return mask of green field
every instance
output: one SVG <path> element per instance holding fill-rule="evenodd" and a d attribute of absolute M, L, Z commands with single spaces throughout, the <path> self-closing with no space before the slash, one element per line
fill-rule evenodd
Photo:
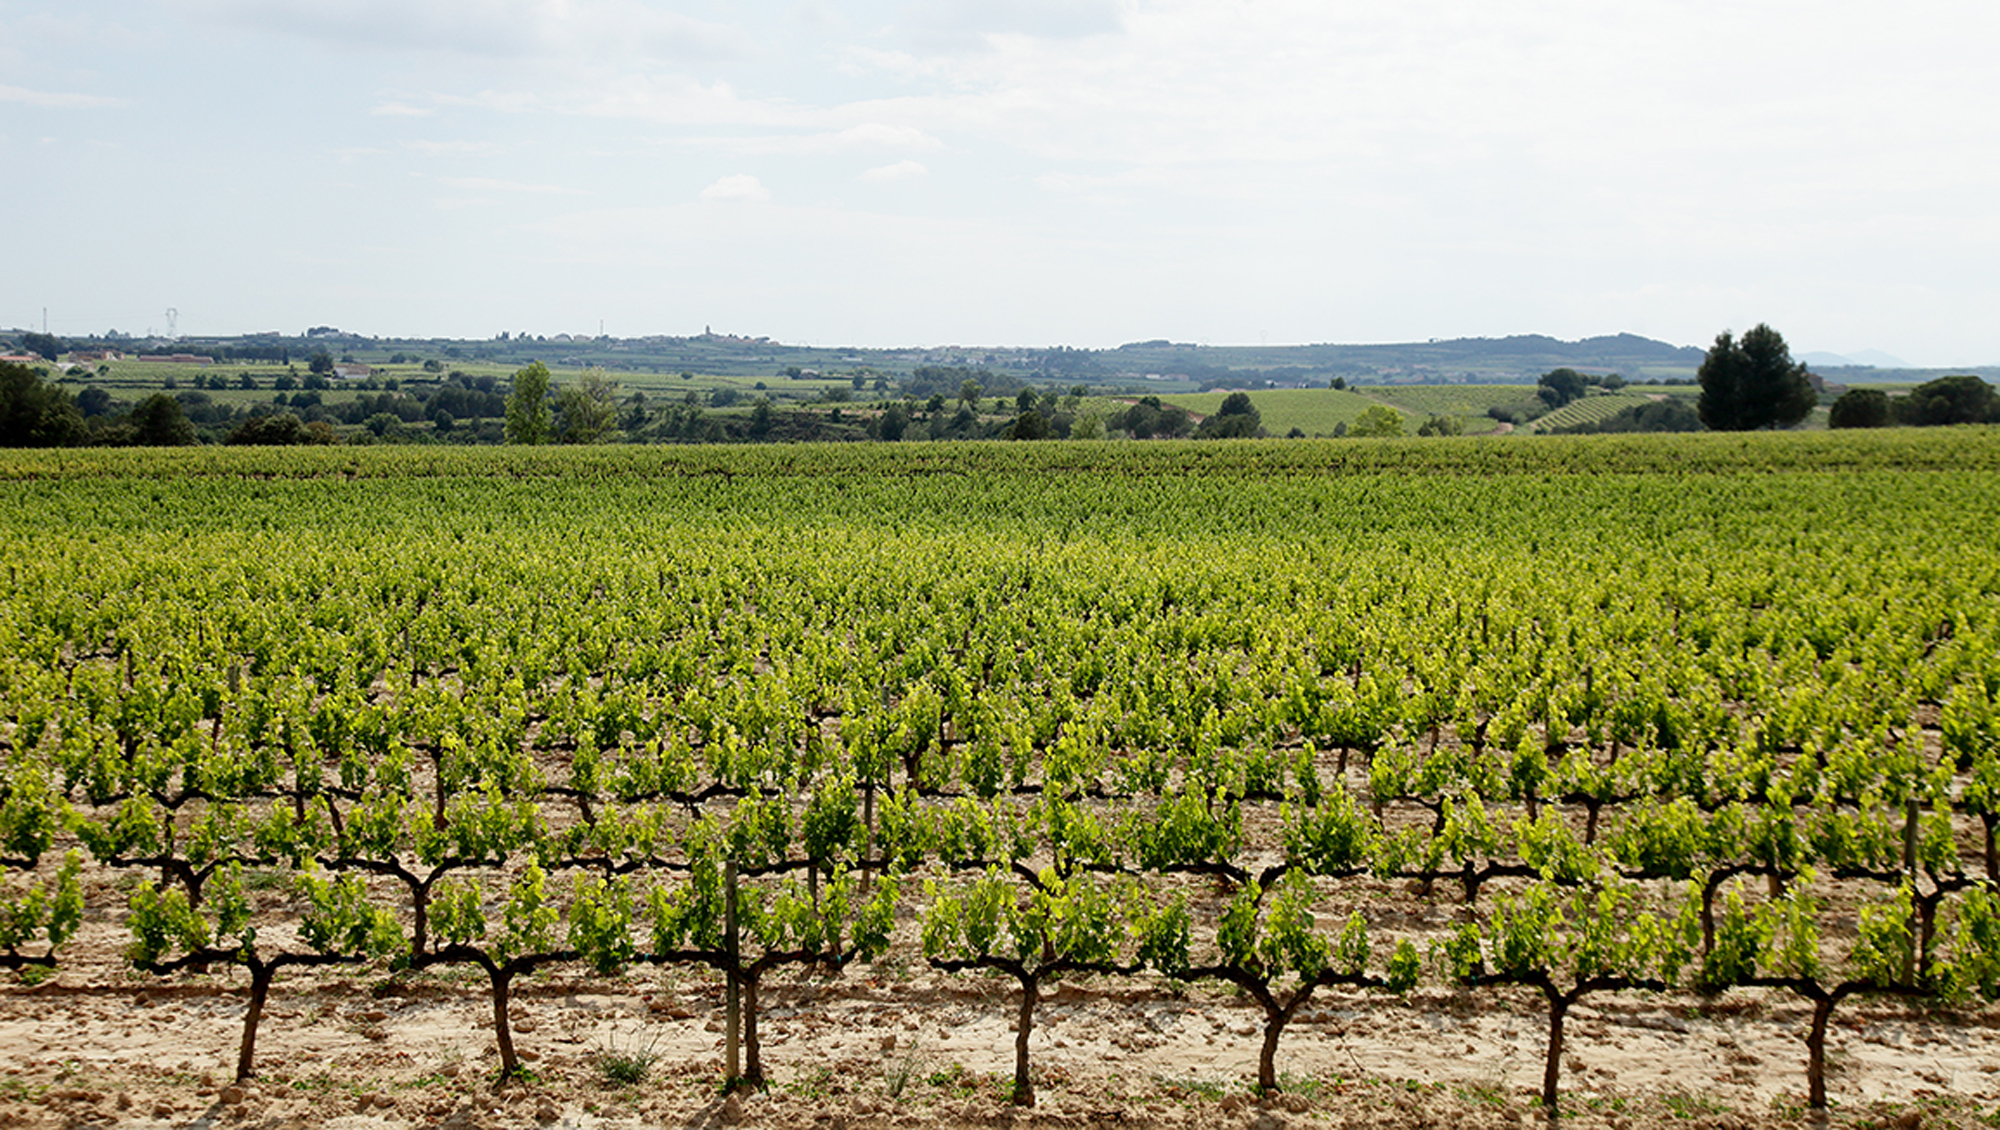
<path fill-rule="evenodd" d="M 1285 436 L 1295 427 L 1307 437 L 1325 438 L 1342 433 L 1371 406 L 1385 402 L 1405 417 L 1405 432 L 1412 433 L 1425 417 L 1390 401 L 1349 391 L 1325 389 L 1276 389 L 1249 393 L 1260 414 L 1263 429 L 1272 436 Z M 1161 401 L 1186 408 L 1199 419 L 1215 412 L 1229 393 L 1220 391 L 1163 395 Z M 1104 411 L 1115 411 L 1131 398 L 1121 398 L 1114 402 L 1107 402 Z M 1477 421 L 1466 420 L 1468 433 L 1477 433 L 1488 429 L 1479 427 Z"/>
<path fill-rule="evenodd" d="M 1457 417 L 1466 421 L 1469 431 L 1474 421 L 1486 418 L 1488 409 L 1498 406 L 1514 405 L 1535 400 L 1535 387 L 1531 385 L 1380 385 L 1363 387 L 1361 394 L 1371 399 L 1397 407 L 1421 419 L 1433 415 Z"/>
<path fill-rule="evenodd" d="M 1261 415 L 1263 428 L 1272 435 L 1283 436 L 1295 427 L 1310 437 L 1328 437 L 1344 426 L 1349 426 L 1376 401 L 1357 393 L 1328 389 L 1289 389 L 1254 392 L 1250 397 Z M 1218 392 L 1162 396 L 1164 402 L 1180 405 L 1199 417 L 1216 412 L 1228 393 Z M 1406 429 L 1412 431 L 1421 418 L 1408 422 Z"/>
<path fill-rule="evenodd" d="M 1630 408 L 1643 405 L 1664 394 L 1654 390 L 1643 391 L 1629 388 L 1612 393 L 1596 393 L 1582 397 L 1535 420 L 1529 426 L 1529 431 L 1546 432 L 1587 423 L 1598 423 Z"/>
<path fill-rule="evenodd" d="M 1311 437 L 1333 436 L 1336 428 L 1349 427 L 1373 404 L 1388 405 L 1404 416 L 1406 434 L 1412 434 L 1427 419 L 1433 415 L 1458 419 L 1467 435 L 1492 434 L 1500 430 L 1498 422 L 1488 415 L 1488 408 L 1537 403 L 1534 385 L 1381 385 L 1352 390 L 1315 389 L 1258 391 L 1249 393 L 1269 434 L 1283 436 L 1295 427 Z M 1649 396 L 1670 395 L 1666 389 L 1626 389 L 1617 393 L 1591 395 L 1534 421 L 1524 430 L 1537 432 L 1603 419 L 1628 406 L 1645 403 Z M 1218 392 L 1164 396 L 1163 401 L 1180 405 L 1200 416 L 1214 412 L 1228 393 Z"/>

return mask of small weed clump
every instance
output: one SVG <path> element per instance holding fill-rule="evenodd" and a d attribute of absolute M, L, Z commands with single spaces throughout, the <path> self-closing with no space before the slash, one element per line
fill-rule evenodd
<path fill-rule="evenodd" d="M 636 1033 L 622 1047 L 615 1031 L 596 1049 L 595 1060 L 599 1074 L 608 1082 L 617 1086 L 637 1086 L 645 1081 L 660 1057 L 655 1046 L 657 1037 L 645 1037 L 643 1033 Z"/>

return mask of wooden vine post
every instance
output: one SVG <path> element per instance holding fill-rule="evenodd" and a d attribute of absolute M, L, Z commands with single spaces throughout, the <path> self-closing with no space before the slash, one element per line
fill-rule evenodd
<path fill-rule="evenodd" d="M 726 1087 L 733 1090 L 742 1077 L 740 1040 L 741 1032 L 741 994 L 739 981 L 740 949 L 737 908 L 738 890 L 736 862 L 729 861 L 724 864 L 724 943 L 727 961 L 725 1003 Z"/>

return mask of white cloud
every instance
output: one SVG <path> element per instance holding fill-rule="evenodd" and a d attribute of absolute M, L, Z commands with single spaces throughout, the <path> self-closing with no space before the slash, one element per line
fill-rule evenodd
<path fill-rule="evenodd" d="M 721 178 L 711 184 L 700 193 L 700 198 L 705 201 L 743 202 L 768 201 L 772 195 L 755 176 L 747 174 L 733 174 Z"/>
<path fill-rule="evenodd" d="M 890 183 L 924 177 L 928 172 L 926 166 L 919 162 L 907 159 L 892 164 L 871 168 L 859 175 L 859 180 L 869 183 Z"/>
<path fill-rule="evenodd" d="M 0 85 L 0 102 L 21 103 L 48 108 L 100 108 L 124 105 L 125 101 L 119 98 L 64 92 L 39 91 L 10 85 Z"/>
<path fill-rule="evenodd" d="M 429 116 L 435 112 L 427 108 L 412 106 L 405 103 L 392 101 L 379 104 L 370 110 L 370 114 L 376 116 L 407 117 L 420 117 Z"/>

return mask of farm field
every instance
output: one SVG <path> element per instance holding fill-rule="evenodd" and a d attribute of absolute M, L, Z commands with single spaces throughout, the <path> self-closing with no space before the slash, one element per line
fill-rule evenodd
<path fill-rule="evenodd" d="M 2000 852 L 2000 431 L 1376 441 L 514 449 L 92 450 L 0 453 L 0 968 L 0 1119 L 11 1125 L 926 1125 L 1517 1125 L 1554 1106 L 1574 1126 L 1808 1125 L 1817 1105 L 1839 1125 L 1983 1125 L 2000 1113 Z M 743 996 L 742 1094 L 723 1097 L 726 983 Z"/>
<path fill-rule="evenodd" d="M 1271 435 L 1284 437 L 1294 426 L 1309 437 L 1331 437 L 1339 426 L 1351 426 L 1367 409 L 1380 401 L 1356 392 L 1320 388 L 1263 390 L 1250 393 L 1253 404 L 1258 408 L 1264 429 Z M 1213 392 L 1161 396 L 1163 402 L 1177 404 L 1198 416 L 1206 416 L 1217 411 L 1228 392 Z M 1424 420 L 1421 415 L 1412 416 L 1407 410 L 1393 404 L 1405 417 L 1406 432 L 1412 432 Z"/>
<path fill-rule="evenodd" d="M 1519 404 L 1536 398 L 1535 385 L 1383 385 L 1365 386 L 1359 395 L 1399 408 L 1413 415 L 1417 423 L 1432 415 L 1459 417 L 1464 421 L 1469 431 L 1475 429 L 1479 421 L 1493 422 L 1487 416 L 1488 410 L 1496 406 Z"/>

